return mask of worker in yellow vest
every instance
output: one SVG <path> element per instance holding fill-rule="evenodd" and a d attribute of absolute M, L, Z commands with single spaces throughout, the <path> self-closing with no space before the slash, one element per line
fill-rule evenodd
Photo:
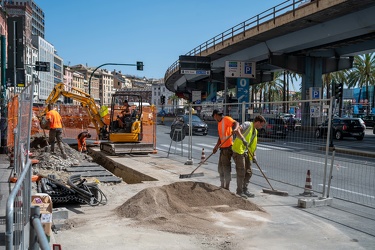
<path fill-rule="evenodd" d="M 257 145 L 257 129 L 261 128 L 265 125 L 266 121 L 264 117 L 260 115 L 255 117 L 253 122 L 247 121 L 240 125 L 239 129 L 236 133 L 236 138 L 233 143 L 232 149 L 233 153 L 233 158 L 236 166 L 237 178 L 237 185 L 236 194 L 244 198 L 251 198 L 256 196 L 248 191 L 248 187 L 252 174 L 251 165 L 251 161 L 256 164 L 256 157 L 255 153 Z"/>

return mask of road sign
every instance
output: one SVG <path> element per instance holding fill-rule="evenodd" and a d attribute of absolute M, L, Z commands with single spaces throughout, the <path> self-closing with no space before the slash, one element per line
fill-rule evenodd
<path fill-rule="evenodd" d="M 181 70 L 181 74 L 185 74 L 198 75 L 210 75 L 210 71 L 208 70 Z"/>
<path fill-rule="evenodd" d="M 240 77 L 241 70 L 240 67 L 240 62 L 236 61 L 226 61 L 225 66 L 225 77 L 236 78 Z"/>
<path fill-rule="evenodd" d="M 247 78 L 238 78 L 237 81 L 237 92 L 238 102 L 249 102 L 249 79 Z"/>
<path fill-rule="evenodd" d="M 242 73 L 241 77 L 246 78 L 256 78 L 256 73 L 255 64 L 256 66 L 255 62 L 242 62 Z"/>
<path fill-rule="evenodd" d="M 201 99 L 201 91 L 192 91 L 192 102 L 196 102 L 199 101 L 198 105 L 200 103 Z"/>
<path fill-rule="evenodd" d="M 255 67 L 256 63 L 254 62 L 250 62 L 232 61 L 226 61 L 225 66 L 225 77 L 232 78 L 256 78 L 256 71 Z"/>
<path fill-rule="evenodd" d="M 310 99 L 312 100 L 316 100 L 321 99 L 321 88 L 319 87 L 310 87 L 309 91 L 310 95 Z"/>
<path fill-rule="evenodd" d="M 318 106 L 311 106 L 310 109 L 310 116 L 313 118 L 320 117 L 320 107 Z"/>

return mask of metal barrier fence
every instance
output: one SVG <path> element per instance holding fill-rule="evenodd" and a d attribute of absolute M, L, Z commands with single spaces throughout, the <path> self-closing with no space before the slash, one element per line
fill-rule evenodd
<path fill-rule="evenodd" d="M 13 111 L 17 110 L 17 118 L 13 124 L 14 129 L 13 133 L 14 137 L 13 143 L 14 147 L 14 169 L 13 173 L 16 183 L 9 195 L 6 206 L 6 231 L 5 235 L 6 243 L 6 249 L 29 249 L 30 246 L 34 250 L 40 243 L 41 249 L 50 249 L 46 235 L 38 229 L 34 233 L 34 226 L 41 227 L 41 222 L 38 216 L 38 211 L 30 215 L 31 203 L 31 160 L 29 159 L 30 145 L 30 139 L 32 115 L 32 109 L 34 86 L 34 80 L 32 84 L 24 88 L 22 92 L 16 97 L 12 99 L 9 106 L 14 107 L 18 107 L 18 109 L 13 109 Z M 32 218 L 32 224 L 30 223 Z"/>
<path fill-rule="evenodd" d="M 325 197 L 332 197 L 375 208 L 375 163 L 366 150 L 365 146 L 361 147 L 366 141 L 366 135 L 363 140 L 359 134 L 356 138 L 345 138 L 344 140 L 330 139 L 329 135 L 317 136 L 318 126 L 325 121 L 329 121 L 327 128 L 332 122 L 330 114 L 335 113 L 334 105 L 330 108 L 331 100 L 318 100 L 314 103 L 307 103 L 310 101 L 286 102 L 266 102 L 253 105 L 246 103 L 217 104 L 201 105 L 191 105 L 194 114 L 198 116 L 209 125 L 210 135 L 217 136 L 217 124 L 211 117 L 213 109 L 221 109 L 238 121 L 251 120 L 257 115 L 263 115 L 267 121 L 266 125 L 258 132 L 257 158 L 260 165 L 269 179 L 301 188 L 302 193 L 306 186 L 309 171 L 313 194 L 317 193 Z M 188 150 L 192 149 L 198 151 L 200 146 L 208 152 L 213 149 L 217 140 L 212 140 L 211 144 L 204 143 L 200 137 L 186 135 L 183 142 Z M 284 110 L 285 105 L 295 113 L 295 124 L 291 124 L 292 119 L 286 116 L 281 118 L 280 110 Z M 164 109 L 172 112 L 177 108 L 165 106 Z M 195 151 L 194 156 L 199 159 L 200 153 Z M 254 174 L 261 173 L 253 166 Z M 184 113 L 189 114 L 189 108 L 185 108 Z M 353 148 L 363 148 L 363 150 L 353 150 Z M 330 129 L 322 132 L 331 133 Z M 161 115 L 157 118 L 160 124 Z M 233 170 L 235 174 L 235 167 L 233 166 Z"/>

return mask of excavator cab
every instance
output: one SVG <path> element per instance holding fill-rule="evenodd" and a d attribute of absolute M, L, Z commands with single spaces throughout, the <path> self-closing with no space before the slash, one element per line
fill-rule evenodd
<path fill-rule="evenodd" d="M 109 137 L 109 141 L 114 142 L 138 142 L 142 140 L 142 124 L 141 120 L 142 110 L 142 97 L 139 95 L 129 94 L 125 92 L 119 91 L 112 95 L 111 108 L 110 114 Z"/>

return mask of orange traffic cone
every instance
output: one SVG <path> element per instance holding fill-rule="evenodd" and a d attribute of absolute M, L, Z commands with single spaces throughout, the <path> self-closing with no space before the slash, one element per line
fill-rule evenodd
<path fill-rule="evenodd" d="M 206 158 L 204 150 L 204 148 L 202 148 L 201 160 L 200 163 L 203 164 L 207 164 L 205 162 Z"/>
<path fill-rule="evenodd" d="M 307 173 L 305 187 L 304 192 L 299 195 L 308 196 L 316 196 L 312 190 L 312 182 L 310 172 L 310 170 L 308 170 Z"/>

